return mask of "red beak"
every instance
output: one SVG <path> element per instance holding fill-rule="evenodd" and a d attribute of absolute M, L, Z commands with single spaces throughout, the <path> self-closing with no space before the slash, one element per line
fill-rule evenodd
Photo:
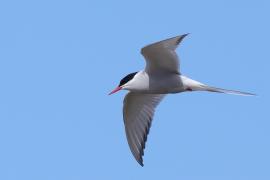
<path fill-rule="evenodd" d="M 123 88 L 119 86 L 117 87 L 111 92 L 108 94 L 110 95 L 117 92 Z"/>

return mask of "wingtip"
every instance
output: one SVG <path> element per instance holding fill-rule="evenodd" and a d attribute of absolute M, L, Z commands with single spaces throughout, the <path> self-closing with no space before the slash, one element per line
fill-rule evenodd
<path fill-rule="evenodd" d="M 140 165 L 141 166 L 143 167 L 144 166 L 143 161 L 142 155 L 139 159 L 136 159 L 137 161 Z"/>
<path fill-rule="evenodd" d="M 144 167 L 144 165 L 142 161 L 139 161 L 141 162 L 137 162 L 139 163 L 141 167 Z"/>
<path fill-rule="evenodd" d="M 179 39 L 177 40 L 177 44 L 181 44 L 180 43 L 184 38 L 190 34 L 191 33 L 188 33 L 178 36 Z"/>
<path fill-rule="evenodd" d="M 191 33 L 186 33 L 181 36 L 184 36 L 185 37 L 189 35 Z"/>
<path fill-rule="evenodd" d="M 182 35 L 180 35 L 180 38 L 182 39 L 189 35 L 191 33 L 186 33 Z"/>

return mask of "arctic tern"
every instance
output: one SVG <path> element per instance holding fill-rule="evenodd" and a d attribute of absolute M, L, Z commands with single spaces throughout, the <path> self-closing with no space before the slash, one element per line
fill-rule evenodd
<path fill-rule="evenodd" d="M 127 140 L 131 151 L 137 162 L 143 167 L 143 158 L 145 145 L 153 117 L 155 109 L 160 102 L 165 96 L 166 94 L 186 92 L 189 91 L 204 91 L 239 95 L 250 96 L 255 94 L 213 87 L 207 85 L 182 75 L 179 70 L 179 59 L 175 51 L 180 42 L 189 34 L 184 34 L 148 45 L 141 49 L 141 53 L 144 57 L 146 61 L 146 65 L 145 69 L 140 71 L 129 74 L 122 79 L 119 84 L 109 95 L 110 95 L 120 90 L 129 90 L 124 99 L 123 106 L 123 116 Z"/>

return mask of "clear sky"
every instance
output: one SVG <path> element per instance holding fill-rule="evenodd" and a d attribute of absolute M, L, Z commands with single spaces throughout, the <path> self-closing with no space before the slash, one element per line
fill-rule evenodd
<path fill-rule="evenodd" d="M 242 0 L 199 1 L 189 0 L 145 1 L 141 0 L 131 1 L 78 0 L 74 1 L 28 1 L 11 0 L 0 1 L 0 180 L 86 180 L 110 179 L 115 180 L 128 179 L 161 179 L 210 180 L 270 179 L 270 147 L 269 84 L 270 2 L 266 0 Z M 139 49 L 147 44 L 185 33 L 190 33 L 177 50 L 181 58 L 181 72 L 194 79 L 213 86 L 257 93 L 258 97 L 247 97 L 199 92 L 168 95 L 157 109 L 146 147 L 143 168 L 134 160 L 126 141 L 122 116 L 122 102 L 126 91 L 110 96 L 106 95 L 118 84 L 120 79 L 127 74 L 144 68 L 145 63 Z"/>

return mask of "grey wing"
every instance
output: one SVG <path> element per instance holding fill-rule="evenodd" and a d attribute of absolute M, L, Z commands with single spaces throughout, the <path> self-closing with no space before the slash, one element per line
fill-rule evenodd
<path fill-rule="evenodd" d="M 146 62 L 146 66 L 145 70 L 149 73 L 157 73 L 161 72 L 170 73 L 175 73 L 180 74 L 179 69 L 179 59 L 175 51 L 177 47 L 183 39 L 183 38 L 187 36 L 189 34 L 186 34 L 178 36 L 148 45 L 141 49 L 141 53 L 145 58 Z"/>
<path fill-rule="evenodd" d="M 123 110 L 123 115 L 127 140 L 131 151 L 133 155 L 139 164 L 143 167 L 143 161 L 142 157 L 144 154 L 145 143 L 147 139 L 147 135 L 148 135 L 154 113 L 156 107 L 165 95 L 163 94 L 142 94 L 130 92 L 125 96 Z"/>

